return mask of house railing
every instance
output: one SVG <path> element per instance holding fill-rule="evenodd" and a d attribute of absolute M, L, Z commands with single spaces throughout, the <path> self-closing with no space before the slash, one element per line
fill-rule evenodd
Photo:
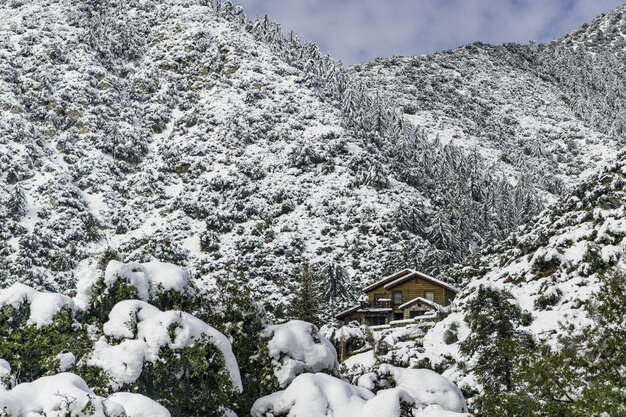
<path fill-rule="evenodd" d="M 364 302 L 361 304 L 363 309 L 364 308 L 392 308 L 392 302 L 390 301 L 375 301 L 373 302 Z"/>

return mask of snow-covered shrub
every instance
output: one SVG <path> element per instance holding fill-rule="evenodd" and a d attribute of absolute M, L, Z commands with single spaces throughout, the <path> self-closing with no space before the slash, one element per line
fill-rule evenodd
<path fill-rule="evenodd" d="M 253 417 L 287 416 L 292 417 L 407 417 L 411 416 L 432 417 L 465 417 L 469 415 L 457 413 L 454 409 L 461 409 L 465 406 L 455 401 L 454 394 L 448 395 L 440 381 L 432 376 L 421 383 L 410 378 L 410 383 L 403 383 L 407 387 L 382 389 L 375 394 L 369 389 L 352 385 L 335 377 L 320 373 L 307 373 L 297 377 L 285 390 L 279 391 L 259 399 L 255 402 L 251 413 Z M 426 398 L 431 404 L 418 403 L 416 399 Z M 430 384 L 434 384 L 435 393 L 432 393 Z M 446 379 L 436 374 L 441 381 Z"/>
<path fill-rule="evenodd" d="M 415 408 L 424 408 L 430 405 L 437 405 L 448 411 L 461 412 L 467 412 L 467 407 L 463 395 L 458 387 L 453 383 L 436 372 L 426 369 L 411 369 L 401 368 L 386 364 L 382 364 L 378 369 L 377 373 L 379 386 L 386 386 L 396 388 L 400 388 L 408 393 L 412 399 Z"/>
<path fill-rule="evenodd" d="M 19 375 L 21 381 L 31 381 L 46 374 L 57 372 L 61 364 L 58 355 L 88 349 L 90 345 L 85 329 L 76 322 L 75 315 L 76 307 L 69 297 L 55 293 L 40 292 L 22 284 L 16 284 L 0 291 L 0 356 L 10 363 L 15 373 Z"/>
<path fill-rule="evenodd" d="M 341 357 L 344 358 L 352 352 L 365 347 L 366 343 L 366 328 L 357 322 L 352 322 L 347 325 L 341 326 L 334 324 L 325 325 L 320 328 L 320 334 L 330 340 Z"/>
<path fill-rule="evenodd" d="M 360 387 L 353 386 L 341 380 L 323 373 L 312 374 L 306 373 L 295 378 L 288 388 L 259 399 L 255 402 L 251 413 L 253 417 L 264 417 L 274 415 L 288 415 L 294 417 L 351 417 L 361 416 L 364 404 L 375 396 L 372 392 Z"/>
<path fill-rule="evenodd" d="M 261 337 L 267 341 L 268 351 L 274 373 L 279 383 L 280 387 L 284 388 L 299 375 L 306 372 L 325 372 L 331 374 L 336 374 L 338 370 L 337 354 L 331 342 L 320 334 L 317 327 L 310 323 L 298 320 L 292 320 L 283 324 L 270 326 L 262 331 Z"/>
<path fill-rule="evenodd" d="M 75 300 L 61 294 L 40 292 L 19 283 L 0 291 L 0 359 L 5 358 L 13 367 L 4 366 L 0 381 L 8 387 L 11 381 L 31 382 L 41 377 L 70 369 L 86 381 L 98 395 L 108 395 L 122 389 L 166 401 L 173 413 L 190 416 L 221 415 L 237 407 L 242 387 L 238 366 L 229 341 L 224 335 L 194 316 L 180 311 L 163 311 L 141 300 L 122 300 L 109 311 L 90 307 L 89 284 L 96 283 L 124 282 L 123 290 L 113 295 L 121 297 L 141 295 L 150 299 L 152 288 L 156 289 L 157 300 L 162 303 L 175 301 L 188 306 L 192 296 L 178 291 L 187 285 L 185 272 L 170 265 L 152 274 L 148 266 L 140 271 L 130 271 L 121 281 L 118 275 L 101 276 L 87 266 L 87 271 L 80 271 L 82 278 L 81 290 Z M 157 296 L 169 292 L 176 297 L 162 298 Z"/>
<path fill-rule="evenodd" d="M 124 300 L 137 299 L 148 302 L 162 309 L 175 309 L 191 311 L 198 314 L 202 310 L 199 298 L 194 296 L 194 291 L 191 287 L 188 274 L 185 270 L 173 264 L 155 261 L 144 263 L 123 263 L 116 260 L 109 260 L 103 276 L 92 274 L 79 283 L 79 298 L 89 304 L 88 315 L 98 321 L 102 321 L 117 303 Z"/>
<path fill-rule="evenodd" d="M 5 359 L 0 358 L 0 392 L 1 392 L 11 387 L 11 368 L 9 363 Z"/>
<path fill-rule="evenodd" d="M 224 335 L 192 315 L 179 311 L 163 311 L 143 301 L 127 300 L 116 304 L 109 315 L 109 319 L 103 326 L 103 336 L 95 342 L 93 351 L 85 361 L 86 369 L 94 376 L 99 369 L 108 381 L 108 392 L 123 389 L 132 390 L 165 401 L 176 415 L 216 415 L 223 407 L 234 403 L 236 395 L 243 389 L 238 366 L 229 341 Z M 195 391 L 192 396 L 188 395 L 191 389 Z"/>
<path fill-rule="evenodd" d="M 544 251 L 540 249 L 535 254 L 532 259 L 531 264 L 531 272 L 538 277 L 545 277 L 551 275 L 556 272 L 559 266 L 561 261 L 561 257 L 559 253 L 555 250 Z"/>
<path fill-rule="evenodd" d="M 560 299 L 562 295 L 562 291 L 556 286 L 547 284 L 542 286 L 540 290 L 540 295 L 535 299 L 534 304 L 534 308 L 538 310 L 545 310 L 557 304 Z"/>
<path fill-rule="evenodd" d="M 443 337 L 444 342 L 448 345 L 452 344 L 458 341 L 458 335 L 459 323 L 455 321 L 453 322 L 452 322 L 444 332 Z"/>
<path fill-rule="evenodd" d="M 69 373 L 61 373 L 57 375 L 42 377 L 32 382 L 19 384 L 9 391 L 0 392 L 0 416 L 26 416 L 35 415 L 43 417 L 69 416 L 74 417 L 170 417 L 169 411 L 158 403 L 142 395 L 127 393 L 118 393 L 106 398 L 96 396 L 83 379 L 76 375 Z"/>
<path fill-rule="evenodd" d="M 240 416 L 249 415 L 253 402 L 257 399 L 274 391 L 279 388 L 278 382 L 274 374 L 268 350 L 267 341 L 261 338 L 261 332 L 267 324 L 264 311 L 261 304 L 254 300 L 250 291 L 246 286 L 231 284 L 219 284 L 223 287 L 216 301 L 221 307 L 211 316 L 211 323 L 230 339 L 240 370 L 244 395 L 240 396 L 233 410 Z"/>

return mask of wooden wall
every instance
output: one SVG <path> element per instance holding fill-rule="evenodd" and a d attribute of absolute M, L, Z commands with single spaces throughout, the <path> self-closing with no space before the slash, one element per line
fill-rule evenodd
<path fill-rule="evenodd" d="M 425 291 L 434 291 L 434 301 L 439 304 L 445 306 L 450 304 L 449 301 L 455 297 L 453 292 L 428 281 L 422 279 L 418 277 L 413 277 L 398 285 L 390 289 L 390 291 L 386 290 L 383 284 L 368 292 L 368 301 L 372 304 L 375 300 L 375 294 L 383 294 L 384 298 L 392 299 L 392 292 L 401 291 L 403 294 L 402 304 L 415 298 L 420 297 L 425 298 Z M 400 312 L 400 310 L 394 309 L 394 312 Z"/>

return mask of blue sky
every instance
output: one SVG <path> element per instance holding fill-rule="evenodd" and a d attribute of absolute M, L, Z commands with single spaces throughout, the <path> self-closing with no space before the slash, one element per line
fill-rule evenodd
<path fill-rule="evenodd" d="M 266 14 L 283 25 L 284 31 L 294 30 L 304 39 L 314 41 L 326 52 L 348 64 L 363 62 L 381 56 L 422 54 L 451 48 L 476 41 L 495 44 L 506 42 L 548 41 L 560 37 L 600 14 L 621 5 L 624 0 L 233 0 L 237 4 L 242 5 L 249 17 Z"/>

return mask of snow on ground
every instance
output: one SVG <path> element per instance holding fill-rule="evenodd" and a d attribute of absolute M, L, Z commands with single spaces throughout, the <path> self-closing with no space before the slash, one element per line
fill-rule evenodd
<path fill-rule="evenodd" d="M 293 320 L 283 324 L 270 326 L 262 331 L 261 336 L 268 339 L 268 348 L 275 375 L 281 387 L 286 387 L 297 376 L 305 372 L 318 372 L 323 371 L 336 372 L 338 368 L 337 354 L 332 344 L 323 336 L 319 332 L 316 326 L 310 323 L 298 320 Z"/>
<path fill-rule="evenodd" d="M 449 315 L 443 320 L 433 327 L 424 335 L 423 341 L 423 345 L 427 353 L 436 353 L 436 356 L 440 357 L 444 355 L 448 355 L 456 358 L 459 356 L 457 344 L 446 344 L 444 340 L 444 334 L 454 322 L 458 327 L 457 331 L 457 337 L 460 339 L 465 339 L 470 331 L 464 319 L 464 314 L 456 312 Z M 437 363 L 435 355 L 431 355 L 431 363 Z"/>
<path fill-rule="evenodd" d="M 120 340 L 120 344 L 111 345 L 104 336 L 94 344 L 94 352 L 88 360 L 88 364 L 102 368 L 114 379 L 114 384 L 133 383 L 141 373 L 144 361 L 154 362 L 159 359 L 160 348 L 181 349 L 192 345 L 204 336 L 208 336 L 209 340 L 223 355 L 225 366 L 234 387 L 241 391 L 242 383 L 237 362 L 228 339 L 224 335 L 196 317 L 180 311 L 163 311 L 145 302 L 137 300 L 125 300 L 115 305 L 109 315 L 109 320 L 102 326 L 105 336 Z"/>
<path fill-rule="evenodd" d="M 381 332 L 379 337 L 389 346 L 392 347 L 401 340 L 405 340 L 405 339 L 422 337 L 425 334 L 420 324 L 412 324 L 414 325 L 403 326 L 405 327 L 394 328 Z"/>
<path fill-rule="evenodd" d="M 29 305 L 30 315 L 27 323 L 35 325 L 39 327 L 52 324 L 55 315 L 65 308 L 72 310 L 76 308 L 71 298 L 61 294 L 55 293 L 40 292 L 28 286 L 17 283 L 10 287 L 0 291 L 0 308 L 4 306 L 10 306 L 16 309 L 20 308 L 25 303 Z"/>
<path fill-rule="evenodd" d="M 55 417 L 69 415 L 76 417 L 149 417 L 170 417 L 170 413 L 156 402 L 138 394 L 129 394 L 119 393 L 105 399 L 97 396 L 93 392 L 81 378 L 71 373 L 62 373 L 52 376 L 42 377 L 33 382 L 20 384 L 9 391 L 0 392 L 0 409 L 4 415 L 15 416 L 30 416 Z"/>

